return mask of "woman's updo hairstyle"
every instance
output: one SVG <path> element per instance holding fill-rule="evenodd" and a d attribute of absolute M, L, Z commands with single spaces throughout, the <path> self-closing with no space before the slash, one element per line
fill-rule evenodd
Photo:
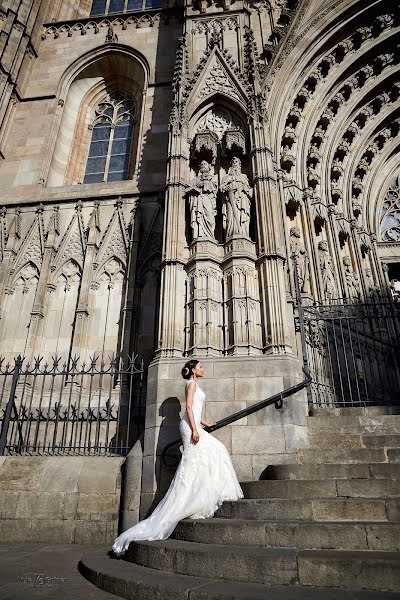
<path fill-rule="evenodd" d="M 187 362 L 186 362 L 181 372 L 183 378 L 189 380 L 192 374 L 192 369 L 196 367 L 196 365 L 200 362 L 197 360 L 191 360 Z"/>

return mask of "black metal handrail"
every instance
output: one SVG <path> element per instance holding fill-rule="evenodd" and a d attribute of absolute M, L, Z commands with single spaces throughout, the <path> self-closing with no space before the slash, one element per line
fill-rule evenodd
<path fill-rule="evenodd" d="M 204 427 L 204 430 L 210 433 L 215 431 L 262 409 L 274 404 L 277 410 L 281 409 L 283 405 L 283 400 L 310 385 L 312 379 L 310 373 L 307 368 L 303 367 L 303 370 L 306 376 L 304 380 L 270 397 L 248 407 L 232 414 L 218 421 L 210 427 Z M 173 465 L 168 465 L 166 461 L 166 456 L 169 449 L 182 443 L 181 437 L 175 441 L 171 442 L 164 447 L 161 457 L 161 461 L 166 468 L 174 468 L 177 463 Z"/>

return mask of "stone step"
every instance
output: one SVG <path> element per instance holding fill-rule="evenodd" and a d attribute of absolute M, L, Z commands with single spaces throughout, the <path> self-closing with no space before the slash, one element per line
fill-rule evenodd
<path fill-rule="evenodd" d="M 330 408 L 326 407 L 321 408 L 315 407 L 312 408 L 312 417 L 326 416 L 335 417 L 339 417 L 343 416 L 354 417 L 360 416 L 362 417 L 391 416 L 400 414 L 400 405 L 398 406 L 378 406 L 356 407 L 334 407 Z"/>
<path fill-rule="evenodd" d="M 314 464 L 339 463 L 348 464 L 371 463 L 384 463 L 388 462 L 388 456 L 383 448 L 377 449 L 358 448 L 344 449 L 327 449 L 310 448 L 306 449 L 302 449 L 297 452 L 297 462 L 303 464 L 311 463 Z"/>
<path fill-rule="evenodd" d="M 299 552 L 298 557 L 299 580 L 302 585 L 334 586 L 350 588 L 365 588 L 372 590 L 400 591 L 400 553 L 365 551 L 305 550 Z"/>
<path fill-rule="evenodd" d="M 304 480 L 309 479 L 313 480 L 334 479 L 365 479 L 369 478 L 382 479 L 400 479 L 400 464 L 378 463 L 372 463 L 368 464 L 302 464 L 272 465 L 267 467 L 266 474 L 268 480 Z"/>
<path fill-rule="evenodd" d="M 400 523 L 374 522 L 341 522 L 289 521 L 244 520 L 240 519 L 214 519 L 192 520 L 188 519 L 180 522 L 174 531 L 173 538 L 189 542 L 243 546 L 258 546 L 270 548 L 323 549 L 379 550 L 392 551 L 400 551 Z"/>
<path fill-rule="evenodd" d="M 388 427 L 396 428 L 400 427 L 400 414 L 394 415 L 387 415 L 365 416 L 360 415 L 356 416 L 351 415 L 337 416 L 330 416 L 322 413 L 317 416 L 310 416 L 307 421 L 307 426 L 311 429 L 318 429 L 322 427 L 339 429 L 346 428 L 348 433 L 354 432 L 358 433 L 360 427 L 361 430 L 370 428 L 375 432 L 380 428 L 383 430 Z"/>
<path fill-rule="evenodd" d="M 162 541 L 152 542 L 132 542 L 124 556 L 125 560 L 146 567 L 155 568 L 161 571 L 198 577 L 207 577 L 213 579 L 223 579 L 253 583 L 260 583 L 268 585 L 298 585 L 297 566 L 297 554 L 295 550 L 237 546 L 216 544 L 201 544 L 172 539 Z"/>
<path fill-rule="evenodd" d="M 133 542 L 126 553 L 126 560 L 142 566 L 153 568 L 163 571 L 195 577 L 240 581 L 248 583 L 261 583 L 265 585 L 312 585 L 341 587 L 344 583 L 347 588 L 365 588 L 377 590 L 400 591 L 400 553 L 370 551 L 306 550 L 271 549 L 267 548 L 195 543 L 170 539 L 156 542 Z"/>
<path fill-rule="evenodd" d="M 399 425 L 384 425 L 386 426 L 378 425 L 357 425 L 336 427 L 336 426 L 312 427 L 309 428 L 309 432 L 313 433 L 319 431 L 322 435 L 334 433 L 346 435 L 375 436 L 385 435 L 390 436 L 400 436 L 400 418 L 398 424 Z"/>
<path fill-rule="evenodd" d="M 400 448 L 400 435 L 395 435 L 351 434 L 334 431 L 326 431 L 326 427 L 320 430 L 311 430 L 309 433 L 309 444 L 311 448 L 336 448 L 340 449 L 363 448 L 371 448 L 375 449 L 384 448 Z"/>
<path fill-rule="evenodd" d="M 390 521 L 395 522 L 400 521 L 400 501 L 396 499 L 342 498 L 298 499 L 247 499 L 234 502 L 225 502 L 216 513 L 215 517 L 221 518 L 253 520 L 254 519 L 283 521 L 288 520 L 346 521 Z"/>
<path fill-rule="evenodd" d="M 79 564 L 81 574 L 97 587 L 130 600 L 164 600 L 168 598 L 175 600 L 239 600 L 319 600 L 375 600 L 398 600 L 398 594 L 385 592 L 371 592 L 364 590 L 347 590 L 336 588 L 321 588 L 285 586 L 266 586 L 261 584 L 233 582 L 166 573 L 137 565 L 121 560 L 116 560 L 107 555 L 108 547 L 83 556 Z"/>
<path fill-rule="evenodd" d="M 400 479 L 348 479 L 300 480 L 264 480 L 240 483 L 246 499 L 274 498 L 310 499 L 343 497 L 350 498 L 400 498 Z"/>

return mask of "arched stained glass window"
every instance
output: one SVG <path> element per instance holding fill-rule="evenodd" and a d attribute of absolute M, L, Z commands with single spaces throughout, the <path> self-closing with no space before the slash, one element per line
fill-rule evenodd
<path fill-rule="evenodd" d="M 153 8 L 159 8 L 161 5 L 161 0 L 93 0 L 91 8 L 90 16 L 97 16 L 122 13 L 134 11 L 140 11 Z"/>
<path fill-rule="evenodd" d="M 391 242 L 396 242 L 400 241 L 400 174 L 391 184 L 385 198 L 381 212 L 381 237 L 382 241 Z"/>
<path fill-rule="evenodd" d="M 92 135 L 84 180 L 84 183 L 91 183 L 107 181 L 120 181 L 128 178 L 130 158 L 134 124 L 135 104 L 133 98 L 124 92 L 120 91 L 108 95 L 98 106 L 96 110 L 96 117 L 92 126 Z"/>

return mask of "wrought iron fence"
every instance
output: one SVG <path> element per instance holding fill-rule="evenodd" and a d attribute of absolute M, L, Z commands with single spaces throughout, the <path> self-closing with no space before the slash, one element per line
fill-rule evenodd
<path fill-rule="evenodd" d="M 36 358 L 30 363 L 19 355 L 12 365 L 0 359 L 0 454 L 79 454 L 126 455 L 135 441 L 143 414 L 143 362 L 136 357 L 112 357 L 106 362 L 99 357 L 92 357 L 86 364 L 80 362 L 78 357 L 62 363 L 60 358 L 54 356 L 47 362 L 42 358 Z"/>
<path fill-rule="evenodd" d="M 302 299 L 299 289 L 297 273 L 294 268 L 299 326 L 302 340 L 303 360 L 311 375 L 311 383 L 308 391 L 309 403 L 314 406 L 359 406 L 400 404 L 400 303 L 394 302 L 390 297 L 368 302 L 348 302 L 340 300 L 330 304 L 311 303 Z"/>

